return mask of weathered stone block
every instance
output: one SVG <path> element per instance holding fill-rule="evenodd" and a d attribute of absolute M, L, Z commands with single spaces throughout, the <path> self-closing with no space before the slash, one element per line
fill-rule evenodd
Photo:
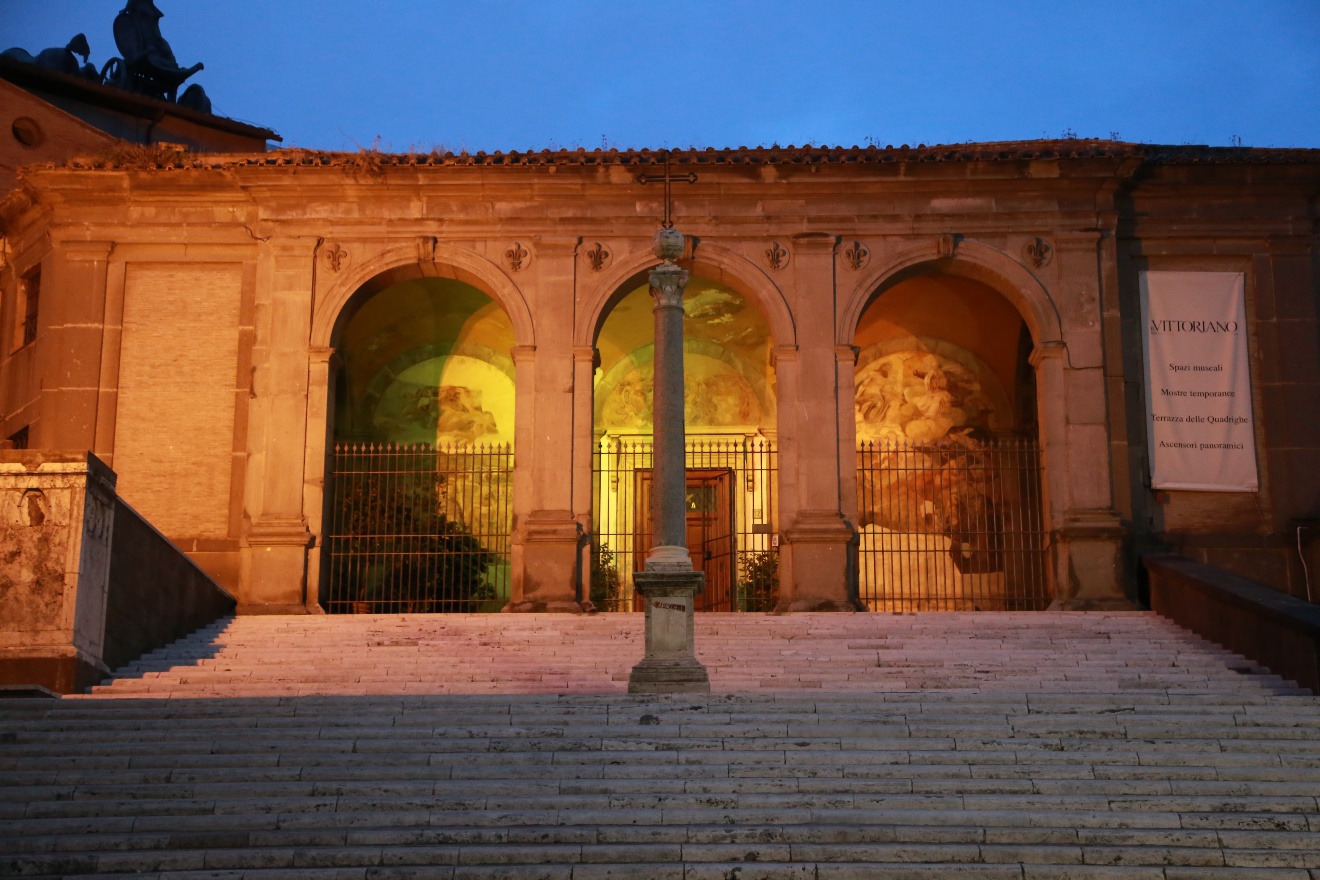
<path fill-rule="evenodd" d="M 91 684 L 108 671 L 102 661 L 109 577 L 110 550 L 114 516 L 114 473 L 91 454 L 30 451 L 0 454 L 0 634 L 0 684 L 37 684 L 65 694 Z"/>

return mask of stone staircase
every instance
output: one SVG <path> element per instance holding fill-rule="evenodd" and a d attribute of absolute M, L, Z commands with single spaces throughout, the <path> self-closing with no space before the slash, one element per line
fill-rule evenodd
<path fill-rule="evenodd" d="M 0 703 L 0 874 L 63 876 L 128 873 L 185 878 L 721 878 L 1014 878 L 1020 880 L 1087 878 L 1320 878 L 1320 700 L 1151 614 L 699 615 L 698 654 L 711 670 L 711 696 L 628 697 L 627 670 L 640 656 L 640 615 L 247 617 L 227 620 L 140 660 L 88 695 L 56 701 L 10 700 Z"/>

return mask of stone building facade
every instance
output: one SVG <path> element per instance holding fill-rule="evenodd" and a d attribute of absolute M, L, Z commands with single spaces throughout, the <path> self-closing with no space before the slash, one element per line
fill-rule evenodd
<path fill-rule="evenodd" d="M 684 261 L 708 320 L 689 352 L 689 386 L 700 389 L 711 435 L 767 438 L 776 450 L 774 522 L 758 521 L 778 551 L 776 608 L 806 610 L 858 608 L 859 547 L 866 547 L 858 443 L 1016 437 L 1038 444 L 1045 590 L 1062 607 L 1110 607 L 1139 598 L 1137 555 L 1169 547 L 1302 596 L 1320 563 L 1309 526 L 1320 508 L 1320 261 L 1316 225 L 1320 151 L 1171 147 L 1070 140 L 911 148 L 813 148 L 420 155 L 336 154 L 289 150 L 243 156 L 164 151 L 26 170 L 0 211 L 4 240 L 0 433 L 35 448 L 90 450 L 115 470 L 121 495 L 254 611 L 318 610 L 324 598 L 328 460 L 339 439 L 380 440 L 386 403 L 396 421 L 424 409 L 444 437 L 513 444 L 508 608 L 576 611 L 591 592 L 603 438 L 646 434 L 628 394 L 645 396 L 645 343 L 610 316 L 646 312 L 640 295 L 662 206 L 660 185 L 639 180 L 672 164 L 675 224 L 690 238 Z M 1259 490 L 1213 493 L 1151 489 L 1139 287 L 1143 271 L 1239 272 L 1244 276 Z M 428 398 L 415 396 L 429 364 L 491 378 L 440 383 Z M 380 348 L 427 327 L 456 327 L 400 350 Z"/>

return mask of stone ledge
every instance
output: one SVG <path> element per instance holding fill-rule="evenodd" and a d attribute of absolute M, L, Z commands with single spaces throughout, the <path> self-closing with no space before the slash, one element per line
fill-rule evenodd
<path fill-rule="evenodd" d="M 1254 661 L 1320 695 L 1320 607 L 1228 572 L 1173 554 L 1146 555 L 1142 560 L 1150 581 L 1151 609 L 1192 631 Z"/>

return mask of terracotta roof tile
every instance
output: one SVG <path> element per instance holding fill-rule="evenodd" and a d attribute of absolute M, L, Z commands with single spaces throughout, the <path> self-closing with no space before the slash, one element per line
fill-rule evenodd
<path fill-rule="evenodd" d="M 997 162 L 1001 161 L 1134 158 L 1156 164 L 1320 164 L 1320 149 L 1292 148 L 1265 148 L 1155 145 L 1088 139 L 1069 139 L 940 145 L 844 147 L 811 146 L 711 148 L 671 150 L 565 150 L 421 153 L 335 152 L 290 148 L 255 154 L 199 154 L 171 152 L 154 155 L 150 148 L 143 148 L 138 155 L 107 156 L 73 159 L 68 168 L 183 168 L 337 166 L 378 169 L 387 167 L 601 165 L 662 166 L 667 154 L 674 165 L 745 165 Z"/>

